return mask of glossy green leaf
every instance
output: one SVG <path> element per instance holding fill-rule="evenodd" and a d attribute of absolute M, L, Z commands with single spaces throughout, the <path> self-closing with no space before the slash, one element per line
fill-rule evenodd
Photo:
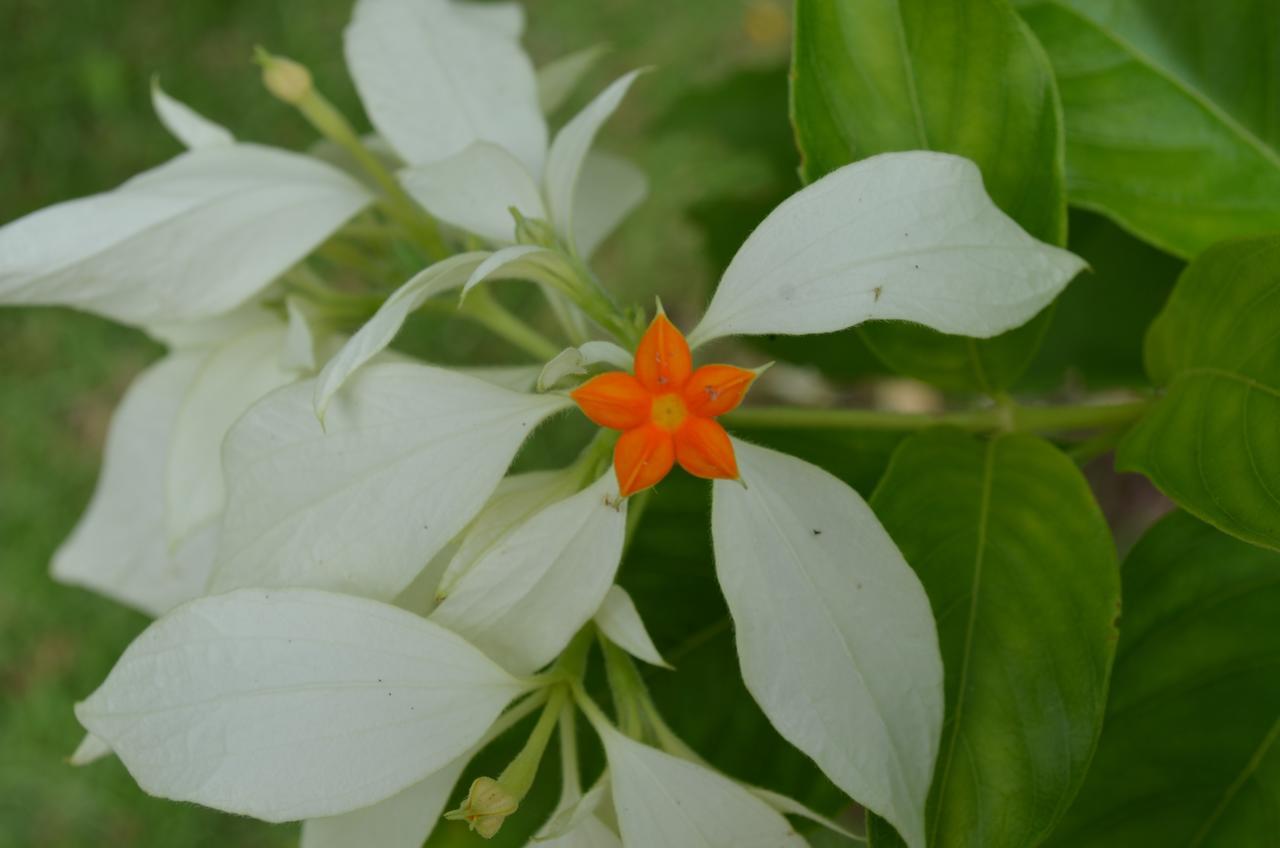
<path fill-rule="evenodd" d="M 1280 630 L 1275 626 L 1280 606 L 1280 555 L 1239 542 L 1183 513 L 1174 513 L 1152 528 L 1126 559 L 1123 572 L 1125 608 L 1104 730 L 1085 785 L 1048 845 L 1058 848 L 1133 848 L 1137 846 L 1216 848 L 1273 845 L 1280 831 Z"/>
<path fill-rule="evenodd" d="M 1087 261 L 1093 272 L 1079 276 L 1058 299 L 1052 323 L 1033 362 L 1018 384 L 1019 389 L 1054 389 L 1066 382 L 1092 390 L 1121 386 L 1139 386 L 1148 382 L 1142 358 L 1142 336 L 1163 306 L 1185 263 L 1135 238 L 1105 217 L 1079 209 L 1071 211 L 1069 249 Z"/>
<path fill-rule="evenodd" d="M 1153 379 L 1167 389 L 1121 444 L 1116 463 L 1121 470 L 1140 471 L 1187 511 L 1244 540 L 1280 550 L 1280 353 L 1277 317 L 1280 313 L 1280 235 L 1230 241 L 1206 250 L 1182 275 L 1168 303 L 1148 332 L 1145 345 L 1147 367 Z"/>
<path fill-rule="evenodd" d="M 991 198 L 1035 237 L 1056 244 L 1065 243 L 1066 219 L 1061 112 L 1048 59 L 1006 0 L 862 0 L 842 3 L 798 0 L 792 92 L 793 121 L 803 157 L 802 174 L 808 182 L 850 161 L 891 150 L 932 149 L 961 155 L 978 162 Z M 892 368 L 951 389 L 993 391 L 1009 386 L 1028 364 L 1050 319 L 1047 311 L 1021 327 L 987 341 L 948 336 L 914 325 L 883 323 L 866 325 L 860 332 L 867 344 Z"/>
<path fill-rule="evenodd" d="M 1081 473 L 1067 457 L 1042 439 L 1024 435 L 1004 435 L 986 442 L 952 430 L 931 430 L 902 443 L 872 499 L 872 506 L 924 584 L 936 616 L 946 675 L 946 724 L 927 810 L 930 846 L 1030 846 L 1043 839 L 1068 807 L 1081 782 L 1100 727 L 1116 636 L 1115 623 L 1119 601 L 1119 574 L 1109 529 Z M 877 822 L 878 844 L 895 844 L 882 836 L 887 825 Z"/>
<path fill-rule="evenodd" d="M 1067 148 L 1067 183 L 1071 203 L 1104 212 L 1141 237 L 1178 256 L 1192 256 L 1217 240 L 1280 228 L 1280 101 L 1274 83 L 1280 72 L 1280 17 L 1272 0 L 1021 0 L 1020 9 L 1051 57 L 1064 107 Z"/>

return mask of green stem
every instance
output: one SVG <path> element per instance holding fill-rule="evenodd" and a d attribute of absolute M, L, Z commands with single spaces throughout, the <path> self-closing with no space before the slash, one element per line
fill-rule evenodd
<path fill-rule="evenodd" d="M 557 685 L 552 690 L 538 720 L 525 745 L 497 779 L 498 783 L 518 801 L 525 797 L 532 785 L 551 735 L 555 728 L 568 694 L 565 686 Z"/>
<path fill-rule="evenodd" d="M 831 429 L 911 431 L 944 425 L 977 432 L 1002 430 L 1039 433 L 1058 432 L 1128 424 L 1142 414 L 1149 402 L 1144 400 L 1111 405 L 1085 404 L 1035 407 L 1001 406 L 988 409 L 946 412 L 933 414 L 907 413 L 854 409 L 813 409 L 794 407 L 760 407 L 740 409 L 725 415 L 720 420 L 727 426 L 748 429 Z"/>
<path fill-rule="evenodd" d="M 448 250 L 441 238 L 436 222 L 424 213 L 377 158 L 365 146 L 345 116 L 312 85 L 308 75 L 306 85 L 286 98 L 277 91 L 278 96 L 295 106 L 317 131 L 349 153 L 364 169 L 384 193 L 381 202 L 387 213 L 431 256 L 438 259 L 448 255 Z M 256 58 L 267 73 L 274 67 L 289 62 L 259 48 Z"/>
<path fill-rule="evenodd" d="M 652 489 L 646 489 L 630 498 L 625 529 L 623 555 L 625 556 L 634 541 L 636 531 L 643 517 L 649 503 L 652 493 Z"/>
<path fill-rule="evenodd" d="M 480 323 L 490 330 L 539 360 L 548 360 L 560 353 L 560 347 L 508 311 L 485 288 L 477 287 L 468 294 L 459 311 Z"/>
<path fill-rule="evenodd" d="M 642 739 L 644 726 L 643 713 L 643 702 L 646 696 L 645 687 L 634 664 L 624 652 L 601 634 L 600 641 L 605 661 L 606 674 L 618 717 L 618 727 L 626 735 L 636 739 Z"/>
<path fill-rule="evenodd" d="M 1067 452 L 1069 457 L 1079 465 L 1084 466 L 1094 459 L 1115 448 L 1127 430 L 1124 426 L 1101 431 L 1088 439 L 1074 446 Z"/>

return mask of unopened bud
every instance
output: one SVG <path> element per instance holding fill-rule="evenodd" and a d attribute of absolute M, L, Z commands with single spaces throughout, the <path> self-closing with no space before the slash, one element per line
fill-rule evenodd
<path fill-rule="evenodd" d="M 445 813 L 445 818 L 451 820 L 463 820 L 469 823 L 470 829 L 486 839 L 492 838 L 500 829 L 506 817 L 517 811 L 519 805 L 516 798 L 496 780 L 486 777 L 479 777 L 472 784 L 467 798 L 459 809 Z"/>
<path fill-rule="evenodd" d="M 266 88 L 277 98 L 289 104 L 298 104 L 312 91 L 313 83 L 311 73 L 304 65 L 287 58 L 274 56 L 259 47 L 256 58 L 263 69 L 263 81 Z"/>
<path fill-rule="evenodd" d="M 518 209 L 512 206 L 509 210 L 516 222 L 516 243 L 524 245 L 533 245 L 551 248 L 555 248 L 558 244 L 557 234 L 551 224 L 545 220 L 525 217 Z"/>

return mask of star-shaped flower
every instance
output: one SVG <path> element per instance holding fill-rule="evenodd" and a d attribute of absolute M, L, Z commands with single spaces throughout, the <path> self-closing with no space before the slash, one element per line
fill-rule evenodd
<path fill-rule="evenodd" d="M 727 365 L 706 365 L 693 370 L 690 347 L 680 331 L 660 309 L 637 347 L 633 374 L 610 372 L 595 377 L 572 392 L 571 397 L 591 420 L 603 427 L 623 431 L 614 451 L 614 467 L 623 498 L 661 482 L 677 461 L 689 474 L 706 479 L 737 479 L 740 475 L 729 435 L 715 419 L 737 407 L 760 372 Z"/>

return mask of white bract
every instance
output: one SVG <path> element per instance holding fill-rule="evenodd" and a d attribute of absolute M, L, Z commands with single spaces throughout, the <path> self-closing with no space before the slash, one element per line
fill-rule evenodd
<path fill-rule="evenodd" d="M 691 848 L 803 848 L 807 845 L 782 815 L 739 784 L 705 767 L 635 741 L 607 725 L 597 724 L 609 764 L 612 795 L 624 846 L 631 848 L 643 846 L 687 846 Z"/>
<path fill-rule="evenodd" d="M 171 348 L 169 355 L 140 374 L 121 402 L 109 429 L 102 472 L 86 513 L 52 560 L 54 577 L 93 589 L 155 616 L 202 593 L 218 543 L 217 520 L 223 506 L 221 439 L 235 418 L 263 394 L 306 373 L 315 363 L 289 356 L 301 331 L 315 344 L 301 317 L 284 324 L 255 302 L 276 277 L 372 200 L 364 188 L 325 164 L 284 151 L 236 143 L 229 132 L 165 93 L 155 82 L 151 93 L 159 119 L 191 151 L 111 192 L 45 209 L 0 229 L 0 303 L 63 304 L 102 314 L 141 327 Z"/>
<path fill-rule="evenodd" d="M 551 661 L 602 604 L 621 558 L 626 520 L 626 504 L 618 505 L 618 487 L 611 474 L 605 476 L 576 494 L 541 510 L 494 544 L 455 582 L 430 618 L 456 631 L 516 673 L 529 673 Z"/>
<path fill-rule="evenodd" d="M 364 187 L 338 170 L 313 158 L 257 145 L 239 143 L 195 148 L 107 193 L 55 205 L 0 228 L 0 303 L 71 306 L 135 325 L 204 318 L 221 314 L 250 299 L 367 205 L 372 197 Z"/>
<path fill-rule="evenodd" d="M 218 563 L 210 585 L 212 592 L 246 586 L 308 586 L 390 600 L 479 512 L 500 481 L 517 450 L 542 420 L 569 405 L 566 398 L 515 392 L 451 371 L 405 361 L 369 366 L 356 374 L 330 404 L 323 425 L 313 413 L 314 385 L 304 381 L 276 391 L 251 408 L 228 433 L 223 452 L 229 496 Z"/>
<path fill-rule="evenodd" d="M 733 617 L 743 675 L 749 690 L 781 734 L 816 761 L 838 786 L 895 824 L 909 844 L 923 844 L 923 811 L 937 751 L 942 718 L 942 669 L 933 619 L 923 587 L 864 501 L 842 481 L 801 459 L 734 441 L 744 484 L 723 480 L 715 482 L 712 520 L 718 576 Z"/>
<path fill-rule="evenodd" d="M 527 688 L 455 634 L 398 608 L 368 600 L 308 590 L 243 590 L 182 605 L 153 624 L 128 648 L 99 690 L 75 708 L 78 719 L 119 756 L 139 784 L 150 793 L 277 821 L 340 814 L 381 801 L 432 775 L 477 744 L 505 706 Z"/>
<path fill-rule="evenodd" d="M 970 161 L 947 153 L 885 153 L 839 169 L 801 190 L 775 209 L 744 243 L 728 267 L 700 324 L 689 335 L 694 347 L 725 335 L 824 333 L 876 319 L 904 319 L 948 333 L 987 338 L 1021 324 L 1047 305 L 1086 264 L 1079 257 L 1034 239 L 996 206 L 984 191 L 980 170 Z"/>

